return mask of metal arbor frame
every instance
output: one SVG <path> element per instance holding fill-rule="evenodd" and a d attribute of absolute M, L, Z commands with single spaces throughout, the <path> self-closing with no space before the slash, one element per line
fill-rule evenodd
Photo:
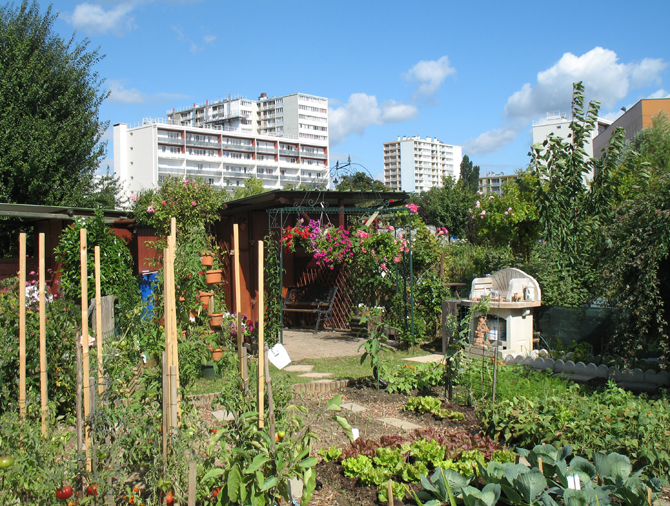
<path fill-rule="evenodd" d="M 409 254 L 403 257 L 402 266 L 405 273 L 402 277 L 403 287 L 403 307 L 404 323 L 409 316 L 409 323 L 412 346 L 414 346 L 414 290 L 413 267 L 412 234 L 410 219 L 411 213 L 405 208 L 388 208 L 388 201 L 377 207 L 364 208 L 360 207 L 325 207 L 322 201 L 321 206 L 315 206 L 316 200 L 305 200 L 312 205 L 308 206 L 297 205 L 290 207 L 271 209 L 267 210 L 269 221 L 269 234 L 278 236 L 277 243 L 279 259 L 279 271 L 282 278 L 278 284 L 280 292 L 278 296 L 281 300 L 281 290 L 283 286 L 284 258 L 284 251 L 281 245 L 282 230 L 286 227 L 289 218 L 294 215 L 334 215 L 385 216 L 392 215 L 394 224 L 394 236 L 397 238 L 399 219 L 405 218 L 405 223 L 408 236 Z M 280 342 L 283 343 L 283 312 L 279 311 Z M 395 264 L 396 288 L 397 294 L 400 275 L 399 264 Z M 409 276 L 409 300 L 407 300 L 407 272 Z"/>

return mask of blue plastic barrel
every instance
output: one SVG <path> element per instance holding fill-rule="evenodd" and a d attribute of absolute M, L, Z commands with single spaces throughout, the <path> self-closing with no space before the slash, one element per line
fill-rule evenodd
<path fill-rule="evenodd" d="M 144 307 L 141 316 L 143 320 L 149 319 L 154 317 L 153 306 L 154 308 L 153 302 L 154 284 L 157 278 L 157 272 L 143 272 L 140 276 L 140 282 L 139 280 L 141 296 L 144 303 Z"/>

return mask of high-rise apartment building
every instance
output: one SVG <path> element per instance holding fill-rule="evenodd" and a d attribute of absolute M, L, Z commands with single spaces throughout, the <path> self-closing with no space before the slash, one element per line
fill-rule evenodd
<path fill-rule="evenodd" d="M 566 139 L 570 132 L 569 127 L 571 120 L 565 113 L 557 112 L 548 112 L 544 119 L 533 121 L 532 128 L 533 144 L 541 143 L 545 141 L 550 134 Z M 595 130 L 591 132 L 591 136 L 586 142 L 584 148 L 590 158 L 594 156 L 593 139 L 607 128 L 613 122 L 598 117 Z"/>
<path fill-rule="evenodd" d="M 269 98 L 264 94 L 256 101 L 231 98 L 179 111 L 174 110 L 168 113 L 168 119 L 145 119 L 141 124 L 131 127 L 122 123 L 114 125 L 114 170 L 131 193 L 155 186 L 167 177 L 202 178 L 217 187 L 229 189 L 244 185 L 244 181 L 252 176 L 262 180 L 266 189 L 305 185 L 329 185 L 328 118 L 327 98 L 297 93 L 291 95 Z"/>
<path fill-rule="evenodd" d="M 479 178 L 479 191 L 483 193 L 495 193 L 501 195 L 503 194 L 503 185 L 510 181 L 516 180 L 519 177 L 515 174 L 509 175 L 502 173 L 497 174 L 493 172 L 489 172 L 484 176 Z"/>
<path fill-rule="evenodd" d="M 282 137 L 286 136 L 302 139 L 328 141 L 328 98 L 299 93 L 275 97 L 269 97 L 263 92 L 257 100 L 230 97 L 211 102 L 206 101 L 204 105 L 195 104 L 191 107 L 167 112 L 168 122 L 185 126 L 195 126 L 199 127 L 214 126 L 222 127 L 227 130 Z"/>
<path fill-rule="evenodd" d="M 441 186 L 444 177 L 450 176 L 457 180 L 460 175 L 460 164 L 462 160 L 462 147 L 443 143 L 436 138 L 429 137 L 422 139 L 418 136 L 412 137 L 398 137 L 397 141 L 384 143 L 384 183 L 388 188 L 398 191 L 419 192 L 426 191 L 433 187 Z"/>

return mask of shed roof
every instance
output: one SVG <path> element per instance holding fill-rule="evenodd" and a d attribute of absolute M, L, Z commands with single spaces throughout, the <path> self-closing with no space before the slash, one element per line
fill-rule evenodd
<path fill-rule="evenodd" d="M 26 221 L 38 221 L 46 219 L 55 219 L 72 220 L 77 217 L 86 217 L 94 215 L 94 209 L 65 206 L 52 206 L 21 204 L 0 203 L 0 217 L 15 218 L 20 218 Z M 103 210 L 105 221 L 109 223 L 128 218 L 128 212 L 115 210 Z"/>
<path fill-rule="evenodd" d="M 227 202 L 220 211 L 221 216 L 229 216 L 237 213 L 258 210 L 264 210 L 285 207 L 293 207 L 301 205 L 305 207 L 316 207 L 322 204 L 326 207 L 352 207 L 367 202 L 372 202 L 381 200 L 390 202 L 389 207 L 402 206 L 410 196 L 404 192 L 322 191 L 274 190 Z"/>

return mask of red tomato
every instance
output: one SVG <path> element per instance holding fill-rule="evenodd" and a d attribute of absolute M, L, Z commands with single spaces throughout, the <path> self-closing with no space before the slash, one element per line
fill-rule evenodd
<path fill-rule="evenodd" d="M 87 495 L 92 496 L 97 496 L 98 494 L 98 485 L 96 484 L 92 484 L 94 485 L 89 485 L 86 489 Z"/>
<path fill-rule="evenodd" d="M 218 487 L 214 489 L 212 494 L 213 498 L 216 498 L 220 492 L 220 487 Z"/>
<path fill-rule="evenodd" d="M 70 498 L 73 494 L 73 490 L 71 486 L 66 486 L 56 489 L 56 495 L 58 499 L 62 500 L 66 500 Z"/>
<path fill-rule="evenodd" d="M 171 491 L 167 493 L 166 498 L 166 504 L 169 506 L 173 505 L 174 503 L 174 499 L 172 491 Z"/>

